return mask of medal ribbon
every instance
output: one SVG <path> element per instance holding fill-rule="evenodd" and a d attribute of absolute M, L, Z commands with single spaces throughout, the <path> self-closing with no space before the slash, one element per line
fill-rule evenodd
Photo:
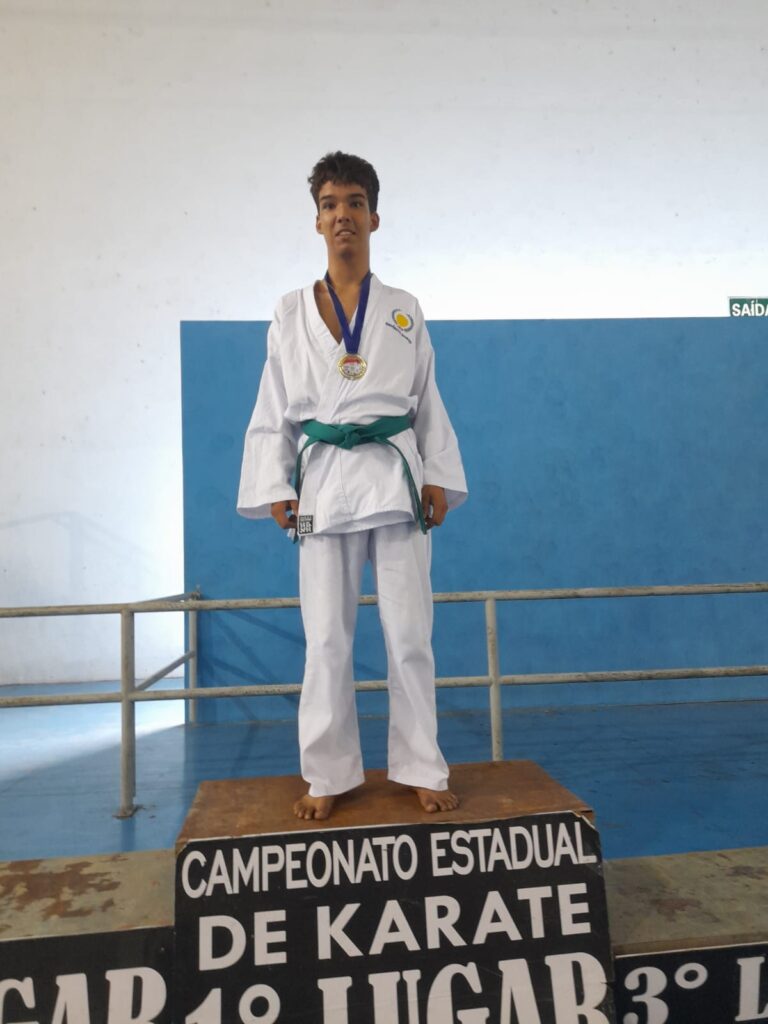
<path fill-rule="evenodd" d="M 348 354 L 357 354 L 359 347 L 368 301 L 371 277 L 371 271 L 367 272 L 361 284 L 354 330 L 350 330 L 350 325 L 342 305 L 332 285 L 328 272 L 326 272 L 325 279 L 340 326 L 345 347 Z"/>

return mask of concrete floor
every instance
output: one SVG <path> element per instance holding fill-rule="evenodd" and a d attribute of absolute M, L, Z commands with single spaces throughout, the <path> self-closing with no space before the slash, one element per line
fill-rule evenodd
<path fill-rule="evenodd" d="M 768 701 L 523 710 L 504 713 L 505 756 L 533 760 L 594 808 L 606 858 L 623 858 L 768 845 Z M 0 720 L 0 860 L 124 852 L 172 847 L 200 781 L 207 779 L 289 774 L 298 772 L 295 721 L 186 727 L 180 702 L 138 706 L 137 772 L 139 812 L 130 820 L 114 819 L 119 789 L 119 708 L 113 705 L 1 710 Z M 484 761 L 490 758 L 490 735 L 486 713 L 455 713 L 440 715 L 441 744 L 450 763 Z M 375 715 L 360 720 L 368 768 L 385 766 L 386 719 Z M 21 688 L 2 688 L 8 696 Z"/>

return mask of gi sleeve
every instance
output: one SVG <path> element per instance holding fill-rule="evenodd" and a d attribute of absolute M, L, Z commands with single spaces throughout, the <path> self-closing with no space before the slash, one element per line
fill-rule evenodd
<path fill-rule="evenodd" d="M 272 502 L 296 499 L 297 495 L 291 481 L 294 472 L 300 426 L 286 419 L 285 412 L 288 405 L 282 365 L 280 339 L 281 321 L 279 308 L 268 332 L 267 355 L 252 416 L 246 432 L 237 505 L 238 513 L 248 518 L 266 518 L 270 516 Z"/>
<path fill-rule="evenodd" d="M 415 387 L 418 403 L 412 425 L 423 464 L 424 483 L 444 487 L 449 510 L 459 506 L 466 499 L 468 491 L 457 439 L 435 382 L 434 352 L 421 309 L 416 305 L 416 362 Z"/>

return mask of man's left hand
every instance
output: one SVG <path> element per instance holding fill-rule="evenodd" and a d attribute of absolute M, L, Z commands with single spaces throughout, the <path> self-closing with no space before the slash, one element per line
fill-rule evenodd
<path fill-rule="evenodd" d="M 448 510 L 447 501 L 444 488 L 436 485 L 425 485 L 421 490 L 422 504 L 426 526 L 429 530 L 434 526 L 440 526 L 443 522 Z"/>

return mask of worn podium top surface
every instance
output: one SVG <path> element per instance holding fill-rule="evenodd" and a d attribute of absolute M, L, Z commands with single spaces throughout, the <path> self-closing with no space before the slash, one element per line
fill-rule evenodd
<path fill-rule="evenodd" d="M 171 927 L 173 922 L 173 853 L 170 849 L 92 856 L 68 857 L 0 863 L 0 943 L 7 939 L 36 938 L 119 931 L 138 928 Z"/>
<path fill-rule="evenodd" d="M 320 821 L 297 819 L 292 810 L 293 802 L 307 790 L 307 784 L 298 776 L 263 777 L 202 782 L 176 843 L 177 852 L 188 842 L 210 838 L 236 837 L 297 831 L 406 824 L 478 822 L 551 812 L 572 811 L 592 820 L 593 812 L 587 804 L 558 783 L 533 761 L 485 762 L 451 766 L 450 788 L 460 797 L 460 807 L 456 811 L 429 813 L 422 810 L 414 793 L 407 788 L 387 780 L 385 770 L 368 771 L 363 785 L 338 798 L 330 818 Z"/>

